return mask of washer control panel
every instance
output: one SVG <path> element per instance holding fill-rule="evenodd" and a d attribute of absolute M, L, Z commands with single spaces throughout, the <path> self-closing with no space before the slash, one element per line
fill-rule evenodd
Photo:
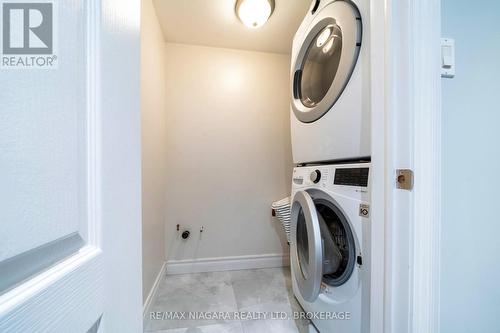
<path fill-rule="evenodd" d="M 356 167 L 358 168 L 338 168 L 335 170 L 334 185 L 341 185 L 363 187 L 368 187 L 369 167 L 363 168 Z"/>
<path fill-rule="evenodd" d="M 370 163 L 360 163 L 358 164 L 348 164 L 328 165 L 306 166 L 294 168 L 292 185 L 294 189 L 298 190 L 307 187 L 315 187 L 327 189 L 335 189 L 346 192 L 353 192 L 368 193 L 370 184 L 369 179 L 370 167 Z"/>
<path fill-rule="evenodd" d="M 329 182 L 329 169 L 321 166 L 314 167 L 298 167 L 294 168 L 293 173 L 293 186 L 296 188 L 315 185 L 322 187 L 326 187 L 331 180 L 331 178 Z"/>

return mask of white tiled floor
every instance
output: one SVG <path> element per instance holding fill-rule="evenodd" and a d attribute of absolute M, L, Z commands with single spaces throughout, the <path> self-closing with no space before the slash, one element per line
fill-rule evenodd
<path fill-rule="evenodd" d="M 164 277 L 159 286 L 144 320 L 144 331 L 160 333 L 261 333 L 265 332 L 280 333 L 293 333 L 316 332 L 306 320 L 293 320 L 292 313 L 303 311 L 291 292 L 290 272 L 288 268 L 263 269 L 174 275 Z M 201 313 L 209 312 L 267 314 L 274 313 L 287 314 L 292 319 L 252 319 L 244 320 L 230 319 L 226 320 L 218 318 L 210 320 L 151 318 L 151 313 L 160 312 L 162 317 L 166 313 L 194 312 Z"/>

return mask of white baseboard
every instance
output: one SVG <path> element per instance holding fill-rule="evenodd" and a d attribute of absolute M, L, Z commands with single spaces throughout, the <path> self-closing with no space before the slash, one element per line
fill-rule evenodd
<path fill-rule="evenodd" d="M 162 266 L 146 299 L 143 305 L 143 317 L 147 315 L 147 311 L 154 296 L 155 295 L 159 285 L 162 278 L 165 274 L 167 265 L 166 266 L 166 262 L 163 262 Z"/>
<path fill-rule="evenodd" d="M 223 271 L 248 269 L 271 268 L 289 266 L 289 258 L 288 254 L 266 254 L 264 255 L 255 255 L 245 256 L 225 257 L 209 258 L 186 260 L 169 260 L 166 264 L 166 274 L 169 275 L 206 272 Z"/>

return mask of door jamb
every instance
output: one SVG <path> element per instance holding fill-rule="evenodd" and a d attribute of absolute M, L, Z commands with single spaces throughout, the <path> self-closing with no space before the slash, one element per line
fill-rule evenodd
<path fill-rule="evenodd" d="M 372 137 L 372 263 L 370 332 L 407 333 L 434 333 L 439 331 L 440 223 L 441 216 L 440 207 L 441 188 L 440 183 L 441 161 L 441 94 L 440 57 L 441 13 L 439 0 L 371 0 L 370 35 Z M 396 169 L 413 169 L 415 175 L 414 188 L 410 191 L 396 189 Z"/>

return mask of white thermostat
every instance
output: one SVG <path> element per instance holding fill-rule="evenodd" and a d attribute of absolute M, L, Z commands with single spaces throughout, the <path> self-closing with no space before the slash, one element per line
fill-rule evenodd
<path fill-rule="evenodd" d="M 453 78 L 455 75 L 455 43 L 454 39 L 448 38 L 441 38 L 441 77 L 448 78 Z"/>

